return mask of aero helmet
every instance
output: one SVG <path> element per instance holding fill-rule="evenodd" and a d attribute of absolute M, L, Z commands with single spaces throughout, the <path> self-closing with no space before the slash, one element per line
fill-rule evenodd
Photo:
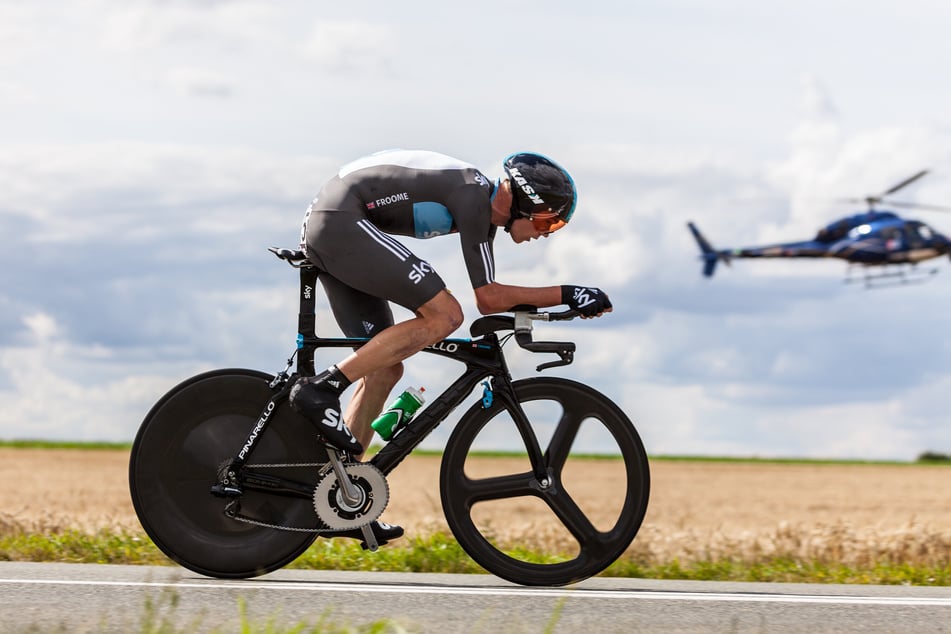
<path fill-rule="evenodd" d="M 509 230 L 513 221 L 518 218 L 527 218 L 532 220 L 538 230 L 549 233 L 561 228 L 568 222 L 574 212 L 577 200 L 577 193 L 573 179 L 565 170 L 552 160 L 540 154 L 524 152 L 512 154 L 503 161 L 504 169 L 510 181 L 513 197 L 510 220 L 504 229 Z"/>

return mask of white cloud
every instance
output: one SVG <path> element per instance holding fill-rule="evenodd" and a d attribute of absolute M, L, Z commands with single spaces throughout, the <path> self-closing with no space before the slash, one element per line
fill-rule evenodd
<path fill-rule="evenodd" d="M 393 45 L 394 36 L 389 28 L 383 25 L 344 21 L 336 22 L 321 20 L 314 25 L 306 38 L 300 45 L 300 50 L 304 56 L 315 61 L 322 67 L 339 74 L 357 71 L 372 71 L 381 72 L 390 68 L 387 53 Z"/>
<path fill-rule="evenodd" d="M 940 317 L 948 312 L 950 268 L 923 286 L 871 293 L 841 284 L 842 263 L 737 261 L 706 280 L 685 223 L 693 219 L 719 248 L 809 238 L 825 223 L 862 208 L 833 200 L 879 192 L 922 168 L 934 170 L 900 197 L 938 205 L 951 200 L 951 175 L 945 87 L 921 61 L 941 54 L 946 9 L 919 3 L 906 15 L 862 5 L 861 28 L 854 28 L 855 4 L 825 7 L 818 23 L 808 7 L 776 13 L 737 2 L 712 7 L 674 2 L 661 8 L 617 3 L 596 16 L 569 5 L 531 16 L 537 26 L 428 2 L 329 5 L 309 3 L 87 0 L 74 3 L 0 3 L 0 109 L 0 232 L 7 242 L 0 252 L 0 434 L 127 438 L 149 402 L 189 372 L 227 364 L 277 370 L 289 352 L 295 321 L 295 273 L 265 252 L 267 245 L 295 246 L 301 214 L 324 180 L 344 161 L 387 146 L 426 147 L 455 154 L 498 175 L 498 160 L 510 150 L 528 148 L 549 153 L 572 170 L 583 196 L 576 217 L 565 231 L 530 245 L 513 245 L 501 231 L 496 246 L 500 281 L 526 284 L 595 283 L 610 293 L 617 310 L 604 320 L 540 328 L 541 335 L 577 340 L 578 360 L 560 373 L 590 382 L 626 404 L 653 452 L 912 457 L 920 449 L 947 449 L 944 415 L 949 345 Z M 455 238 L 407 242 L 436 266 L 473 319 L 475 312 Z M 407 382 L 445 378 L 425 358 L 411 361 Z M 530 375 L 539 359 L 513 353 L 513 370 Z M 869 36 L 888 33 L 889 47 L 868 48 Z M 950 224 L 924 212 L 915 214 L 940 229 Z M 334 330 L 328 313 L 321 311 L 321 329 Z M 547 37 L 570 28 L 571 39 Z"/>
<path fill-rule="evenodd" d="M 59 328 L 54 318 L 47 314 L 41 313 L 24 316 L 23 321 L 31 335 L 38 343 L 43 343 L 51 340 L 58 334 Z"/>
<path fill-rule="evenodd" d="M 168 72 L 168 82 L 177 90 L 186 95 L 199 97 L 222 98 L 231 97 L 235 91 L 234 83 L 227 77 L 214 71 L 195 68 L 178 68 Z"/>
<path fill-rule="evenodd" d="M 19 82 L 13 80 L 8 82 L 0 82 L 0 103 L 8 107 L 12 105 L 25 106 L 38 103 L 40 99 L 34 90 Z"/>
<path fill-rule="evenodd" d="M 183 2 L 129 3 L 104 0 L 105 15 L 100 21 L 102 32 L 101 42 L 108 48 L 121 51 L 156 50 L 165 47 L 196 47 L 222 51 L 234 51 L 272 41 L 274 12 L 271 4 L 251 1 L 219 2 Z"/>
<path fill-rule="evenodd" d="M 38 41 L 36 35 L 42 31 L 43 26 L 50 26 L 46 19 L 45 11 L 31 3 L 0 2 L 0 67 L 11 67 L 21 64 L 30 59 L 43 45 L 43 41 Z"/>
<path fill-rule="evenodd" d="M 23 438 L 101 440 L 128 440 L 149 405 L 166 389 L 168 365 L 163 368 L 153 360 L 148 363 L 148 368 L 133 358 L 123 359 L 117 351 L 101 345 L 78 345 L 69 341 L 68 334 L 51 314 L 35 313 L 23 318 L 24 331 L 18 338 L 20 343 L 0 348 L 0 395 L 5 405 L 0 412 L 0 438 Z M 177 365 L 180 372 L 186 368 L 181 364 Z"/>

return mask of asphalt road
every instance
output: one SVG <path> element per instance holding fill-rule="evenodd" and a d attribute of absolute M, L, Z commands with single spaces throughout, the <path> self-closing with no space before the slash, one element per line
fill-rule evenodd
<path fill-rule="evenodd" d="M 168 630 L 177 632 L 240 631 L 242 605 L 246 621 L 264 632 L 268 624 L 280 627 L 322 623 L 359 628 L 384 618 L 409 632 L 501 632 L 864 632 L 946 632 L 951 630 L 951 588 L 695 582 L 597 578 L 566 588 L 531 588 L 515 586 L 489 575 L 335 572 L 286 570 L 249 580 L 218 580 L 201 577 L 179 567 L 156 567 L 0 562 L 0 632 L 126 632 Z"/>

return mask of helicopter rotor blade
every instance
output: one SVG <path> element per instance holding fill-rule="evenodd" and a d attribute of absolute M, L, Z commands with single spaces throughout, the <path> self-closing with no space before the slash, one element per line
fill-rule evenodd
<path fill-rule="evenodd" d="M 887 204 L 899 207 L 908 207 L 913 203 L 893 203 L 889 201 L 884 201 L 884 198 L 898 191 L 916 181 L 930 172 L 926 168 L 905 179 L 879 195 L 870 195 L 860 198 L 852 198 L 838 199 L 838 202 L 859 203 L 863 203 L 867 204 L 869 211 L 874 211 L 877 204 L 884 202 Z M 919 208 L 926 208 L 922 204 Z"/>
<path fill-rule="evenodd" d="M 951 212 L 951 207 L 919 203 L 894 201 L 885 201 L 887 205 L 895 207 L 904 208 L 920 209 L 924 210 L 944 212 Z"/>
<path fill-rule="evenodd" d="M 929 170 L 925 169 L 902 181 L 875 198 L 877 203 L 882 198 L 891 194 L 909 185 L 927 174 Z"/>

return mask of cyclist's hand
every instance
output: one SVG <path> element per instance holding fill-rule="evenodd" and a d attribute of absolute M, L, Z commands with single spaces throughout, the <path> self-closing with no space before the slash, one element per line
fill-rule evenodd
<path fill-rule="evenodd" d="M 600 289 L 592 287 L 583 287 L 571 285 L 561 285 L 562 302 L 578 312 L 585 318 L 600 316 L 604 312 L 611 312 L 612 305 L 606 293 Z"/>

